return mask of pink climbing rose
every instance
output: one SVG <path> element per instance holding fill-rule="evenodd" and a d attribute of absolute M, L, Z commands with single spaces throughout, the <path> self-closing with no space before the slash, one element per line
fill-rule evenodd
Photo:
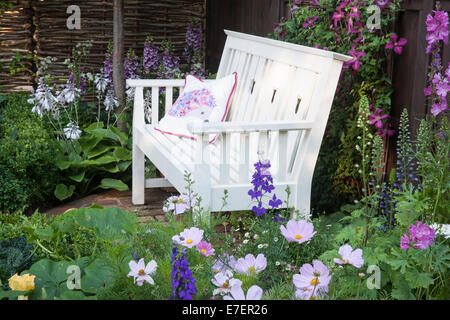
<path fill-rule="evenodd" d="M 356 268 L 360 268 L 364 264 L 364 260 L 362 256 L 362 249 L 357 249 L 353 250 L 351 246 L 347 244 L 344 245 L 340 247 L 338 252 L 341 256 L 343 258 L 339 259 L 335 257 L 334 262 L 338 264 L 350 264 L 356 267 Z"/>

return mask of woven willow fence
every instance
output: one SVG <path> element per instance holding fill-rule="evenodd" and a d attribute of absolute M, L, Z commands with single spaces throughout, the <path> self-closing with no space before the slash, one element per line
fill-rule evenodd
<path fill-rule="evenodd" d="M 90 40 L 94 41 L 91 52 L 86 62 L 87 68 L 99 71 L 104 59 L 108 43 L 113 37 L 113 6 L 112 1 L 78 0 L 49 0 L 31 1 L 17 0 L 12 2 L 13 8 L 0 14 L 0 61 L 3 66 L 0 70 L 0 92 L 29 90 L 35 82 L 34 75 L 41 57 L 51 56 L 57 59 L 56 63 L 52 64 L 49 69 L 51 74 L 63 82 L 68 76 L 67 67 L 63 64 L 64 60 L 70 57 L 73 47 L 79 42 Z M 150 35 L 158 46 L 164 40 L 171 40 L 176 55 L 181 55 L 184 49 L 187 26 L 193 20 L 201 21 L 203 33 L 205 33 L 206 13 L 206 0 L 125 0 L 124 25 L 125 49 L 133 48 L 138 56 L 142 56 L 143 47 L 146 37 Z M 68 30 L 67 20 L 71 14 L 67 12 L 67 8 L 72 5 L 79 5 L 81 17 L 81 29 Z M 9 66 L 12 60 L 14 65 L 19 66 L 19 71 L 11 74 Z M 18 53 L 24 58 L 17 62 Z M 27 59 L 27 55 L 38 59 Z M 203 61 L 205 49 L 203 43 Z"/>

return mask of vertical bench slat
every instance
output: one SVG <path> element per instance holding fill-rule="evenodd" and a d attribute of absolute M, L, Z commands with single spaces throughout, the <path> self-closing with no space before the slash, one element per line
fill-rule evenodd
<path fill-rule="evenodd" d="M 173 103 L 173 87 L 166 87 L 166 91 L 165 108 L 165 113 L 167 114 L 171 108 Z"/>
<path fill-rule="evenodd" d="M 152 104 L 152 125 L 157 125 L 159 122 L 159 87 L 155 86 L 153 87 L 152 88 L 152 101 L 151 106 Z"/>
<path fill-rule="evenodd" d="M 239 182 L 244 183 L 248 183 L 249 181 L 249 148 L 249 135 L 245 133 L 240 135 L 240 149 L 239 178 Z"/>
<path fill-rule="evenodd" d="M 278 147 L 278 176 L 279 182 L 283 181 L 286 179 L 287 169 L 287 146 L 288 132 L 286 131 L 279 131 L 279 133 L 278 140 L 279 138 Z"/>
<path fill-rule="evenodd" d="M 229 182 L 230 172 L 230 160 L 231 162 L 229 149 L 231 149 L 231 133 L 223 133 L 221 139 L 221 154 L 220 175 L 220 183 L 222 184 L 226 184 Z"/>

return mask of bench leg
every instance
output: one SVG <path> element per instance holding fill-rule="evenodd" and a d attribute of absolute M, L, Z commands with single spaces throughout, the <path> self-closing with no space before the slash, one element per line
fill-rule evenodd
<path fill-rule="evenodd" d="M 138 146 L 133 144 L 133 148 L 132 171 L 132 201 L 134 205 L 141 205 L 145 203 L 145 156 L 143 152 L 138 148 Z"/>
<path fill-rule="evenodd" d="M 298 191 L 295 205 L 295 209 L 299 211 L 298 213 L 294 213 L 294 217 L 296 220 L 300 219 L 304 220 L 305 219 L 311 219 L 310 209 L 311 189 L 310 187 L 305 187 L 303 188 L 299 186 L 299 190 Z"/>

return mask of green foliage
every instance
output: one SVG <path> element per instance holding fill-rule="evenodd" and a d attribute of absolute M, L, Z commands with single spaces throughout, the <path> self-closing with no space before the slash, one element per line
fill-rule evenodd
<path fill-rule="evenodd" d="M 374 4 L 374 0 L 363 2 L 357 2 L 359 10 L 360 19 L 352 18 L 354 25 L 361 21 L 363 26 L 359 32 L 348 32 L 346 19 L 340 20 L 335 28 L 332 17 L 341 1 L 335 0 L 324 0 L 319 2 L 319 6 L 311 6 L 303 2 L 297 12 L 279 24 L 272 35 L 274 38 L 293 43 L 320 48 L 348 55 L 353 46 L 357 45 L 357 50 L 366 53 L 361 59 L 361 67 L 355 72 L 351 69 L 344 70 L 336 93 L 314 175 L 312 194 L 312 204 L 317 212 L 327 211 L 332 212 L 341 205 L 352 201 L 362 195 L 360 175 L 354 165 L 358 160 L 358 154 L 354 148 L 359 134 L 356 125 L 359 95 L 360 89 L 364 88 L 368 93 L 369 102 L 375 109 L 380 108 L 385 113 L 389 113 L 391 102 L 392 87 L 389 75 L 391 52 L 385 49 L 396 16 L 400 9 L 399 1 L 392 1 L 390 7 L 382 12 L 380 29 L 370 29 L 364 26 L 373 12 L 368 12 L 367 8 Z M 302 27 L 308 20 L 316 16 L 317 20 L 312 27 Z M 347 8 L 345 13 L 347 18 L 352 4 Z"/>
<path fill-rule="evenodd" d="M 110 126 L 107 128 L 103 128 L 103 123 L 94 123 L 85 129 L 85 134 L 77 140 L 73 140 L 67 143 L 61 142 L 56 162 L 59 168 L 67 178 L 65 183 L 61 183 L 56 186 L 54 194 L 60 200 L 64 200 L 72 197 L 75 193 L 80 196 L 87 194 L 98 188 L 105 189 L 128 190 L 128 187 L 121 179 L 129 180 L 130 176 L 129 168 L 130 168 L 132 157 L 129 147 L 130 142 L 128 136 L 119 131 L 116 127 Z"/>
<path fill-rule="evenodd" d="M 32 253 L 33 246 L 27 243 L 25 237 L 21 236 L 10 240 L 5 240 L 0 242 L 0 283 L 5 283 L 6 285 L 8 279 L 15 274 L 20 272 L 30 267 L 33 261 L 33 251 Z"/>
<path fill-rule="evenodd" d="M 39 117 L 31 112 L 31 108 L 27 103 L 25 94 L 7 94 L 0 99 L 0 212 L 7 212 L 22 211 L 38 203 L 47 202 L 51 203 L 53 189 L 59 176 L 55 161 L 56 153 L 56 143 L 52 139 L 46 126 Z"/>

